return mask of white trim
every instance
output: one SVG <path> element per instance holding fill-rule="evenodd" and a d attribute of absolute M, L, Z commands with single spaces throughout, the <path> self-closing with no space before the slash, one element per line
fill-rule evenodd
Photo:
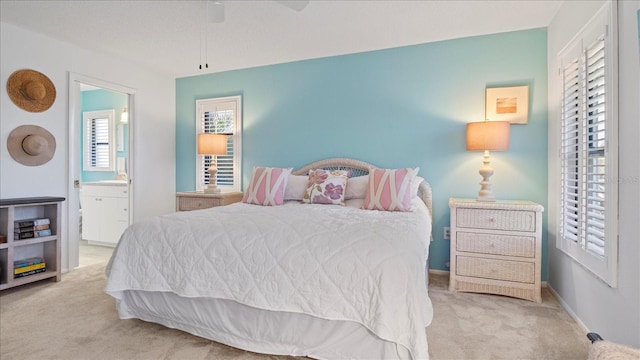
<path fill-rule="evenodd" d="M 79 139 L 80 127 L 82 116 L 80 112 L 80 83 L 86 84 L 129 95 L 128 96 L 129 126 L 128 159 L 128 173 L 130 185 L 129 190 L 129 223 L 133 223 L 134 219 L 133 203 L 135 184 L 131 179 L 135 178 L 134 162 L 135 158 L 135 97 L 136 89 L 112 83 L 77 73 L 69 72 L 69 97 L 68 106 L 69 112 L 68 131 L 69 137 L 67 167 L 68 171 L 66 180 L 68 185 L 67 196 L 67 242 L 62 241 L 63 249 L 62 272 L 65 273 L 79 266 L 79 246 L 80 236 L 79 231 L 74 231 L 70 229 L 79 229 L 79 211 L 74 210 L 79 208 L 79 191 L 74 185 L 74 180 L 80 180 L 80 157 L 81 151 Z M 64 257 L 65 253 L 67 257 L 66 262 Z M 64 248 L 65 244 L 68 248 Z"/>
<path fill-rule="evenodd" d="M 233 110 L 235 118 L 234 121 L 233 147 L 233 157 L 234 165 L 233 172 L 234 182 L 233 187 L 217 185 L 223 191 L 242 191 L 242 176 L 241 172 L 242 166 L 242 95 L 235 95 L 237 96 L 218 97 L 196 100 L 195 109 L 195 146 L 197 149 L 197 138 L 201 123 L 201 114 L 203 109 L 213 104 L 232 103 L 234 104 L 233 108 L 224 109 L 224 108 L 217 110 Z M 196 174 L 194 187 L 196 191 L 203 191 L 205 186 L 201 183 L 202 165 L 199 156 L 195 150 L 196 158 Z"/>
<path fill-rule="evenodd" d="M 605 149 L 606 177 L 605 198 L 607 202 L 605 220 L 606 238 L 604 244 L 604 257 L 597 256 L 586 250 L 587 243 L 575 242 L 566 238 L 562 230 L 564 220 L 560 220 L 556 225 L 556 247 L 569 257 L 613 288 L 617 287 L 618 255 L 618 205 L 619 200 L 618 187 L 618 78 L 617 1 L 607 1 L 596 13 L 557 54 L 557 58 L 560 65 L 559 72 L 561 77 L 565 65 L 563 60 L 584 56 L 584 48 L 598 36 L 604 31 L 605 37 L 605 61 L 606 81 L 605 104 L 607 104 Z M 559 170 L 552 182 L 559 186 L 559 194 L 562 194 L 562 167 L 565 166 L 561 158 L 563 151 L 563 137 L 559 136 L 554 144 L 557 148 L 559 156 Z M 557 199 L 548 204 L 559 209 L 559 215 L 563 213 L 561 200 Z M 561 88 L 559 101 L 564 102 L 564 93 Z M 588 40 L 588 44 L 582 44 L 583 40 Z M 558 134 L 565 130 L 557 129 Z M 563 80 L 559 86 L 564 87 Z M 558 126 L 564 126 L 561 121 Z"/>
<path fill-rule="evenodd" d="M 430 269 L 428 270 L 429 274 L 440 275 L 449 275 L 450 273 L 450 272 L 446 270 Z"/>
<path fill-rule="evenodd" d="M 585 335 L 591 331 L 587 328 L 587 327 L 577 315 L 562 298 L 551 286 L 547 286 L 550 292 L 556 299 L 562 307 L 571 317 L 582 330 Z"/>

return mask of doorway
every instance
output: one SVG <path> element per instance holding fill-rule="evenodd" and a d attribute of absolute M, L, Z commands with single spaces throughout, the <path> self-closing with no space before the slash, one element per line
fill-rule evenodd
<path fill-rule="evenodd" d="M 69 73 L 69 107 L 70 111 L 69 130 L 69 173 L 68 206 L 68 242 L 67 261 L 69 271 L 81 266 L 96 262 L 96 253 L 103 258 L 111 252 L 119 237 L 114 231 L 115 227 L 123 229 L 133 222 L 133 155 L 134 135 L 133 126 L 135 119 L 134 90 L 128 87 L 81 75 Z M 95 195 L 95 202 L 90 202 L 93 191 L 107 190 L 114 187 L 123 194 L 116 197 L 100 197 L 100 194 Z M 94 237 L 95 232 L 100 232 L 100 226 L 104 229 L 102 237 Z M 81 249 L 86 256 L 81 264 L 80 259 Z M 107 125 L 106 130 L 101 128 L 102 124 Z M 91 230 L 91 235 L 87 235 L 87 229 Z M 88 190 L 81 196 L 82 189 Z M 101 163 L 95 166 L 99 157 Z M 86 236 L 92 240 L 82 239 Z"/>

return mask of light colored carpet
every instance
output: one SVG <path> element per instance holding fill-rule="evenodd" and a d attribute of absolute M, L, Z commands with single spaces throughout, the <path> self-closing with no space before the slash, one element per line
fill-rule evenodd
<path fill-rule="evenodd" d="M 103 292 L 106 280 L 103 263 L 87 266 L 63 275 L 61 283 L 45 281 L 3 291 L 0 295 L 0 359 L 137 359 L 240 360 L 293 359 L 289 357 L 257 354 L 236 349 L 176 330 L 134 319 L 120 320 L 117 315 L 113 299 Z M 482 359 L 587 359 L 589 343 L 585 335 L 547 290 L 543 289 L 543 304 L 491 295 L 452 293 L 447 290 L 448 276 L 431 275 L 430 295 L 434 304 L 434 321 L 427 331 L 431 360 Z"/>

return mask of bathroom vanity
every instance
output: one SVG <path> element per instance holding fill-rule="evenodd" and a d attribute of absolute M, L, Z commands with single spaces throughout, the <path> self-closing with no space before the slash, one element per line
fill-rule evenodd
<path fill-rule="evenodd" d="M 82 184 L 80 200 L 82 209 L 82 239 L 87 240 L 90 245 L 115 246 L 119 240 L 121 235 L 129 224 L 129 188 L 127 180 L 105 180 L 107 181 L 88 182 Z"/>

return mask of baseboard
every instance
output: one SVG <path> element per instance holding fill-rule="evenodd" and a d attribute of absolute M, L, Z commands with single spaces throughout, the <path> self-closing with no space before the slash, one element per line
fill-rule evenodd
<path fill-rule="evenodd" d="M 550 292 L 558 301 L 563 308 L 572 318 L 583 331 L 585 335 L 586 334 L 590 332 L 590 331 L 587 327 L 575 313 L 562 298 L 551 286 L 547 286 Z"/>
<path fill-rule="evenodd" d="M 449 275 L 449 271 L 444 270 L 430 269 L 428 270 L 429 274 L 440 275 Z"/>

